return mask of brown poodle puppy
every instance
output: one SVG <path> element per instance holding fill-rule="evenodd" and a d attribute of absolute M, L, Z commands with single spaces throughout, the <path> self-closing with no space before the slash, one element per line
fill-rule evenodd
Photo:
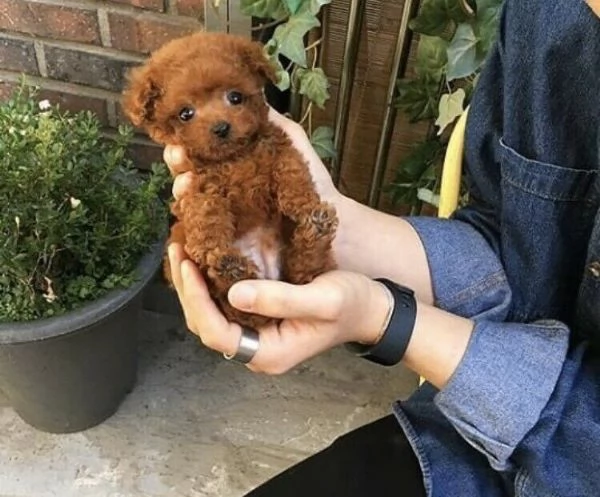
<path fill-rule="evenodd" d="M 177 220 L 172 227 L 169 242 L 182 243 L 187 254 L 202 270 L 212 296 L 226 317 L 243 325 L 255 327 L 267 324 L 271 319 L 235 310 L 228 302 L 227 291 L 238 280 L 262 278 L 278 279 L 296 284 L 305 284 L 321 273 L 336 268 L 331 249 L 338 222 L 334 208 L 319 199 L 306 163 L 283 131 L 269 121 L 263 90 L 267 82 L 276 80 L 274 70 L 263 54 L 262 45 L 244 38 L 222 33 L 199 32 L 170 42 L 155 52 L 145 64 L 132 70 L 123 97 L 123 109 L 133 124 L 143 129 L 158 143 L 184 146 L 190 161 L 186 168 L 194 173 L 194 184 L 189 194 L 172 204 L 171 210 Z M 170 270 L 165 257 L 165 277 L 171 282 Z"/>

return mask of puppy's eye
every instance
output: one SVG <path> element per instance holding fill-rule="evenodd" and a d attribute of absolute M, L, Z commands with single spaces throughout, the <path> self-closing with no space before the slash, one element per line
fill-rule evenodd
<path fill-rule="evenodd" d="M 194 109 L 190 107 L 185 107 L 179 111 L 179 118 L 180 120 L 185 122 L 190 120 L 194 117 L 195 113 Z"/>
<path fill-rule="evenodd" d="M 228 102 L 232 105 L 238 105 L 242 103 L 244 99 L 243 95 L 240 92 L 236 91 L 231 91 L 227 93 L 226 98 Z"/>

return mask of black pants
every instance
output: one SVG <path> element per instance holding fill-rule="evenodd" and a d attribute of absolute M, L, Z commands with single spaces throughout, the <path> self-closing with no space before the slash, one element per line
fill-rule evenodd
<path fill-rule="evenodd" d="M 282 473 L 250 493 L 246 497 L 425 497 L 419 464 L 396 419 L 390 415 L 351 432 L 339 438 L 329 447 Z"/>

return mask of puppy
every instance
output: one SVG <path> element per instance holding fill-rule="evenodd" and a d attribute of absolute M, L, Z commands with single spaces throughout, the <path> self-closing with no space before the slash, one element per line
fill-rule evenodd
<path fill-rule="evenodd" d="M 276 81 L 275 72 L 259 43 L 231 34 L 199 32 L 168 43 L 152 54 L 145 64 L 130 71 L 122 102 L 124 112 L 134 125 L 145 130 L 156 143 L 184 146 L 189 160 L 184 169 L 194 172 L 191 192 L 170 206 L 175 219 L 168 242 L 181 242 L 187 254 L 201 269 L 212 297 L 229 320 L 255 328 L 272 322 L 270 318 L 237 310 L 228 303 L 227 294 L 233 283 L 245 279 L 275 279 L 297 284 L 309 283 L 315 276 L 336 267 L 331 248 L 338 224 L 335 208 L 319 199 L 305 161 L 284 132 L 268 121 L 268 108 L 264 95 L 265 84 Z M 165 256 L 165 278 L 172 283 L 168 260 Z"/>

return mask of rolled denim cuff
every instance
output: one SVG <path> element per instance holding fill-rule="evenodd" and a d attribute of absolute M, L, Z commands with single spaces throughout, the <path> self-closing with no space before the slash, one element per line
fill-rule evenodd
<path fill-rule="evenodd" d="M 426 217 L 406 217 L 405 219 L 417 233 L 423 244 L 428 261 L 432 281 L 435 305 L 454 314 L 466 317 L 498 321 L 506 319 L 511 301 L 511 293 L 501 261 L 485 239 L 473 226 L 463 221 Z"/>
<path fill-rule="evenodd" d="M 569 330 L 564 324 L 554 321 L 542 321 L 531 324 L 513 324 L 478 321 L 476 325 L 464 357 L 448 383 L 434 398 L 435 404 L 467 442 L 486 455 L 492 467 L 499 471 L 511 469 L 510 456 L 526 435 L 537 423 L 554 390 L 563 367 L 568 348 Z"/>

